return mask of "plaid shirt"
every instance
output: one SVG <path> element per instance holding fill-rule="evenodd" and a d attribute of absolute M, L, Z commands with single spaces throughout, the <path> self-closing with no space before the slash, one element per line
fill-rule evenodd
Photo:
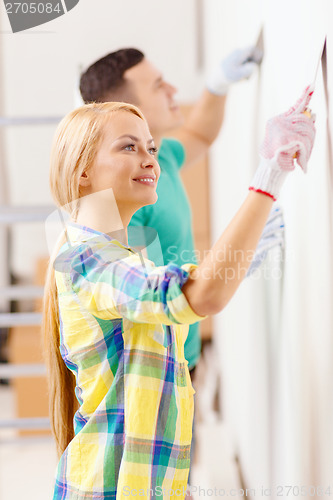
<path fill-rule="evenodd" d="M 163 267 L 156 267 L 137 253 L 105 234 L 71 223 L 67 229 L 70 244 L 65 244 L 58 255 L 55 264 L 60 313 L 60 348 L 63 359 L 76 378 L 76 395 L 80 405 L 74 419 L 75 436 L 61 457 L 57 470 L 54 499 L 65 500 L 130 498 L 134 496 L 143 496 L 147 498 L 183 498 L 186 488 L 189 465 L 193 412 L 193 391 L 184 354 L 184 344 L 189 324 L 202 319 L 193 312 L 181 290 L 188 277 L 189 265 L 180 268 L 173 264 Z"/>

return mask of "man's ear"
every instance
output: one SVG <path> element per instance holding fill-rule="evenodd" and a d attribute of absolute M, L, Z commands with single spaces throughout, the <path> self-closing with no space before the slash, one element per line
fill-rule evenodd
<path fill-rule="evenodd" d="M 79 181 L 79 185 L 82 187 L 88 187 L 90 184 L 90 177 L 86 170 L 81 175 Z"/>

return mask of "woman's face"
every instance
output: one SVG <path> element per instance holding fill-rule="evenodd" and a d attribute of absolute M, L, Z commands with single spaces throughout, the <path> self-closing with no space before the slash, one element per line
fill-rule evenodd
<path fill-rule="evenodd" d="M 160 168 L 156 158 L 157 152 L 146 122 L 132 113 L 124 111 L 120 111 L 113 114 L 105 126 L 101 143 L 92 166 L 81 176 L 80 185 L 82 194 L 86 195 L 112 188 L 120 214 L 132 214 L 143 206 L 155 203 L 157 199 L 156 188 L 160 172 Z"/>

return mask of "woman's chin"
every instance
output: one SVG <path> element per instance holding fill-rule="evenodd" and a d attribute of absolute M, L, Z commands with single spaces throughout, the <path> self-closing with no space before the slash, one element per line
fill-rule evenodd
<path fill-rule="evenodd" d="M 142 207 L 144 206 L 151 205 L 155 204 L 157 202 L 158 198 L 157 193 L 154 194 L 156 195 L 149 197 L 144 203 L 143 201 Z"/>

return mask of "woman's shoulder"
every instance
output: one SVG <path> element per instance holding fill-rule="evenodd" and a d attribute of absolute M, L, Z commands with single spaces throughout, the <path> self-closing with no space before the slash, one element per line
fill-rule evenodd
<path fill-rule="evenodd" d="M 133 252 L 130 248 L 126 247 L 116 240 L 112 239 L 108 240 L 97 236 L 83 241 L 79 241 L 71 244 L 67 242 L 61 248 L 54 262 L 54 268 L 56 272 L 67 273 L 75 272 L 81 274 L 86 274 L 93 269 L 104 267 L 109 264 L 114 263 L 120 260 L 128 259 L 132 256 Z"/>

